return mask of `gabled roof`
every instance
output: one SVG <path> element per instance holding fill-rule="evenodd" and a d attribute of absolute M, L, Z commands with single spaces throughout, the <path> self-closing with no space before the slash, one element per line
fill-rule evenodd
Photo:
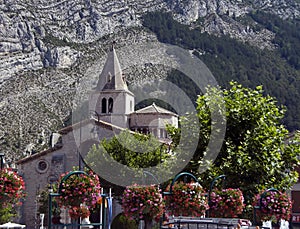
<path fill-rule="evenodd" d="M 119 131 L 126 130 L 123 128 L 104 121 L 96 119 L 93 116 L 92 118 L 84 120 L 82 120 L 82 121 L 66 127 L 62 129 L 61 129 L 57 132 L 62 135 L 65 135 L 72 131 L 77 129 L 84 125 L 91 123 L 93 123 L 96 125 L 109 130 L 115 131 Z M 49 153 L 53 152 L 62 148 L 63 146 L 63 144 L 59 144 L 51 148 L 49 148 L 45 150 L 28 156 L 17 161 L 16 164 L 22 164 L 48 154 Z M 135 132 L 131 131 L 129 132 L 133 133 Z"/>
<path fill-rule="evenodd" d="M 47 155 L 47 154 L 58 150 L 62 148 L 63 147 L 60 143 L 60 145 L 57 145 L 51 148 L 45 150 L 38 153 L 33 154 L 21 159 L 16 162 L 17 165 L 25 163 L 25 162 L 33 160 L 45 155 Z"/>
<path fill-rule="evenodd" d="M 87 125 L 85 124 L 93 123 L 99 127 L 114 131 L 122 131 L 127 129 L 112 124 L 92 117 L 88 119 L 82 121 L 66 127 L 58 131 L 59 134 L 64 135 L 65 135 L 74 130 L 78 128 L 81 128 L 82 125 Z M 35 154 L 30 155 L 17 161 L 16 164 L 23 164 L 29 161 L 35 160 L 36 159 L 42 156 L 46 155 L 62 148 L 63 146 L 64 145 L 60 144 L 53 147 L 37 153 Z M 141 134 L 130 130 L 128 130 L 130 133 L 135 134 Z M 160 143 L 165 143 L 165 140 L 159 139 Z"/>
<path fill-rule="evenodd" d="M 152 105 L 145 107 L 134 112 L 132 113 L 139 114 L 147 114 L 145 113 L 151 114 L 155 113 L 160 114 L 167 114 L 171 115 L 178 116 L 178 115 L 168 110 L 158 106 L 154 103 Z"/>
<path fill-rule="evenodd" d="M 96 90 L 100 91 L 107 90 L 128 90 L 126 82 L 124 81 L 122 71 L 114 46 L 112 46 L 110 52 L 109 52 L 103 69 L 100 75 L 99 76 L 98 84 L 97 85 Z"/>
<path fill-rule="evenodd" d="M 93 123 L 96 125 L 109 130 L 118 130 L 120 131 L 125 130 L 124 128 L 117 126 L 108 122 L 102 121 L 104 120 L 97 119 L 93 117 L 89 118 L 91 119 L 86 119 L 81 121 L 81 122 L 74 123 L 74 124 L 63 128 L 58 131 L 59 134 L 66 134 L 76 129 L 78 129 L 85 125 L 89 123 Z"/>

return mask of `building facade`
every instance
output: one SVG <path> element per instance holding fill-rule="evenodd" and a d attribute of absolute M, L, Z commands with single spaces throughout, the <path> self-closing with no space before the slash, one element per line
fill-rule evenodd
<path fill-rule="evenodd" d="M 21 218 L 20 223 L 26 224 L 28 228 L 39 228 L 39 213 L 38 193 L 46 188 L 51 184 L 58 181 L 61 174 L 72 170 L 74 166 L 82 167 L 81 157 L 85 156 L 93 144 L 98 144 L 101 139 L 106 138 L 110 138 L 126 129 L 145 134 L 152 134 L 164 143 L 168 139 L 165 126 L 168 124 L 178 127 L 178 115 L 154 104 L 136 111 L 134 110 L 135 102 L 135 98 L 133 93 L 128 88 L 122 73 L 121 67 L 114 47 L 113 46 L 108 54 L 106 62 L 99 77 L 97 87 L 90 93 L 89 102 L 89 111 L 94 111 L 92 116 L 88 119 L 64 128 L 53 134 L 53 141 L 49 149 L 29 156 L 18 161 L 17 164 L 19 173 L 23 176 L 28 194 L 21 211 Z"/>

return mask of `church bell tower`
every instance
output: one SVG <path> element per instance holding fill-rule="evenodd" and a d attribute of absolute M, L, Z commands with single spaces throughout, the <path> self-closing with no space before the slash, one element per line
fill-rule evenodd
<path fill-rule="evenodd" d="M 129 114 L 133 112 L 135 103 L 134 98 L 134 94 L 128 90 L 127 84 L 126 84 L 114 46 L 112 46 L 107 56 L 105 64 L 101 73 L 100 73 L 97 85 L 93 92 L 91 93 L 89 103 L 89 110 L 97 112 L 99 116 L 100 120 L 111 123 L 113 125 L 125 128 L 129 128 Z"/>

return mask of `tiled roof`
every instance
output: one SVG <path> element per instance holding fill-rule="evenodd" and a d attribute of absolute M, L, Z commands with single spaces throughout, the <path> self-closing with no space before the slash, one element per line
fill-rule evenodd
<path fill-rule="evenodd" d="M 171 114 L 169 115 L 172 115 L 176 116 L 178 115 L 168 110 L 158 106 L 154 103 L 152 105 L 145 107 L 134 112 L 135 113 L 139 114 L 152 113 Z"/>
<path fill-rule="evenodd" d="M 82 121 L 66 127 L 58 131 L 59 134 L 64 135 L 65 135 L 74 130 L 78 128 L 81 128 L 81 126 L 91 123 L 93 123 L 96 125 L 109 130 L 119 130 L 121 131 L 126 129 L 116 126 L 110 123 L 95 119 L 96 118 L 90 118 L 92 119 L 87 119 Z M 49 153 L 53 152 L 62 148 L 63 147 L 62 143 L 51 148 L 45 150 L 28 156 L 16 162 L 16 164 L 22 164 L 48 154 Z"/>

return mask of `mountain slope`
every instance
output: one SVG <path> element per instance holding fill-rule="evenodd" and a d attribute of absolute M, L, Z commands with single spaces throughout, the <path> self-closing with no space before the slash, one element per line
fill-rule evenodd
<path fill-rule="evenodd" d="M 299 92 L 298 45 L 295 49 L 288 48 L 299 42 L 299 35 L 295 33 L 289 41 L 285 35 L 289 27 L 292 32 L 297 29 L 300 12 L 299 1 L 285 0 L 270 1 L 264 0 L 190 0 L 150 0 L 146 1 L 136 0 L 113 1 L 97 0 L 76 0 L 72 1 L 62 0 L 5 0 L 0 3 L 0 118 L 1 122 L 0 133 L 0 150 L 6 153 L 7 160 L 12 161 L 25 155 L 27 150 L 30 153 L 47 147 L 50 134 L 64 125 L 70 114 L 73 106 L 73 97 L 78 91 L 78 86 L 88 70 L 90 65 L 96 61 L 103 63 L 105 56 L 105 51 L 114 40 L 118 47 L 150 41 L 157 42 L 156 35 L 161 39 L 159 33 L 145 29 L 143 25 L 146 13 L 155 11 L 170 12 L 173 19 L 182 24 L 172 21 L 169 25 L 177 28 L 163 27 L 169 34 L 168 40 L 161 41 L 176 44 L 194 51 L 209 67 L 222 85 L 234 78 L 247 86 L 263 83 L 267 92 L 276 96 L 281 103 L 291 107 L 286 121 L 291 129 L 299 129 Z M 124 70 L 130 76 L 129 81 L 134 84 L 138 75 L 140 79 L 147 76 L 148 67 L 142 71 Z M 257 10 L 279 16 L 271 27 L 265 23 L 269 14 L 256 14 Z M 180 34 L 172 33 L 173 30 L 185 32 L 187 37 L 180 37 L 185 43 L 179 42 Z M 92 85 L 96 79 L 89 79 L 87 83 Z M 210 44 L 204 40 L 215 41 Z"/>

